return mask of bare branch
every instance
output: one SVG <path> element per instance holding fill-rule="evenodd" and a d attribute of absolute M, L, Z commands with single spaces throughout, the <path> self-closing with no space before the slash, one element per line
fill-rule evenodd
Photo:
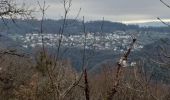
<path fill-rule="evenodd" d="M 158 17 L 157 19 L 160 21 L 162 21 L 160 22 L 169 27 L 170 27 L 170 24 L 169 24 L 165 22 L 160 18 Z"/>
<path fill-rule="evenodd" d="M 17 17 L 20 16 L 30 16 L 33 10 L 31 10 L 25 7 L 25 4 L 24 4 L 20 7 L 18 7 L 16 3 L 12 0 L 1 0 L 0 3 L 0 16 L 4 18 L 12 18 L 12 19 Z"/>
<path fill-rule="evenodd" d="M 11 55 L 21 57 L 26 57 L 26 55 L 24 54 L 20 54 L 18 53 L 14 50 L 2 50 L 4 51 L 0 51 L 0 55 Z"/>
<path fill-rule="evenodd" d="M 130 54 L 133 47 L 136 41 L 136 39 L 133 39 L 133 40 L 129 48 L 125 54 L 124 53 L 123 57 L 120 58 L 119 62 L 117 62 L 117 70 L 115 80 L 115 82 L 112 89 L 110 90 L 112 91 L 108 91 L 108 95 L 107 100 L 112 100 L 113 96 L 115 95 L 117 91 L 117 87 L 119 86 L 119 83 L 121 79 L 120 78 L 122 70 L 122 69 L 124 66 L 124 62 L 127 62 L 129 54 Z"/>
<path fill-rule="evenodd" d="M 170 5 L 169 5 L 162 0 L 160 0 L 163 4 L 169 8 L 170 8 Z"/>

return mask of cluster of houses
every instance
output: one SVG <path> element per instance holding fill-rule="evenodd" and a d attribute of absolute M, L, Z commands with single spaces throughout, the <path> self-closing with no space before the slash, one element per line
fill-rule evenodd
<path fill-rule="evenodd" d="M 123 51 L 127 49 L 132 40 L 131 35 L 124 33 L 126 32 L 120 31 L 115 31 L 117 32 L 101 34 L 99 33 L 92 33 L 73 35 L 68 35 L 52 34 L 46 33 L 48 34 L 43 33 L 45 34 L 34 33 L 30 33 L 23 35 L 12 36 L 13 39 L 21 42 L 23 47 L 25 48 L 29 48 L 31 47 L 33 48 L 37 46 L 42 46 L 43 44 L 46 46 L 50 46 L 57 47 L 60 42 L 62 46 L 67 47 L 85 48 L 88 49 L 105 50 Z M 138 44 L 136 44 L 134 48 L 136 49 L 140 49 L 144 47 L 143 46 Z M 61 40 L 61 42 L 58 41 Z"/>

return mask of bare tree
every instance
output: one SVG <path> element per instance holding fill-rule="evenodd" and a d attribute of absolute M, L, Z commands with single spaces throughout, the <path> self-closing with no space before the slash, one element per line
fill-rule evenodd
<path fill-rule="evenodd" d="M 64 14 L 62 26 L 60 27 L 59 32 L 60 37 L 58 43 L 57 56 L 56 60 L 57 58 L 58 60 L 59 56 L 61 47 L 63 39 L 63 36 L 66 25 L 66 23 L 68 15 L 69 12 L 72 4 L 72 0 L 63 0 L 64 10 Z"/>
<path fill-rule="evenodd" d="M 6 18 L 9 18 L 13 20 L 14 21 L 13 19 L 15 19 L 19 17 L 22 18 L 27 17 L 32 15 L 30 14 L 34 11 L 32 10 L 27 7 L 26 6 L 24 3 L 21 5 L 19 7 L 15 0 L 0 0 L 0 16 L 3 21 L 5 17 Z"/>
<path fill-rule="evenodd" d="M 87 41 L 87 37 L 86 28 L 84 20 L 85 20 L 83 16 L 83 23 L 81 24 L 83 24 L 84 38 L 84 42 L 83 55 L 82 64 L 82 68 L 84 75 L 84 89 L 86 100 L 90 100 L 90 97 L 89 94 L 90 96 L 89 91 L 90 93 L 89 88 L 88 77 L 86 64 L 85 60 L 86 62 L 86 51 Z"/>
<path fill-rule="evenodd" d="M 170 61 L 169 57 L 170 59 L 170 53 L 169 55 L 170 51 L 169 53 L 170 48 L 169 47 L 170 43 L 169 42 L 169 38 L 165 39 L 161 39 L 162 44 L 161 42 L 160 46 L 159 44 L 157 50 L 158 54 L 157 54 L 159 59 L 151 59 L 153 62 L 158 64 L 162 66 L 167 66 L 169 68 Z M 170 24 L 166 22 L 163 20 L 161 19 L 163 18 L 157 17 L 158 20 L 165 25 L 165 26 L 170 27 Z M 160 2 L 166 6 L 168 8 L 170 8 L 170 5 L 166 2 L 164 0 L 160 0 Z"/>
<path fill-rule="evenodd" d="M 117 70 L 115 78 L 115 81 L 113 87 L 109 92 L 108 90 L 108 95 L 107 100 L 112 100 L 113 96 L 117 93 L 117 89 L 120 83 L 121 79 L 122 71 L 123 71 L 123 67 L 127 67 L 126 66 L 128 59 L 129 54 L 130 54 L 133 47 L 136 41 L 136 39 L 134 38 L 128 50 L 127 51 L 120 59 L 117 63 Z"/>

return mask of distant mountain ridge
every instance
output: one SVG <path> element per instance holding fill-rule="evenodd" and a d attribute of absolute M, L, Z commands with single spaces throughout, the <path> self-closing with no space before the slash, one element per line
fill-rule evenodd
<path fill-rule="evenodd" d="M 140 27 L 140 25 L 127 25 L 122 23 L 106 21 L 89 21 L 85 23 L 87 33 L 88 32 L 98 32 L 109 33 L 115 31 L 123 31 L 132 30 L 149 31 L 153 31 L 166 32 L 170 32 L 170 29 L 167 27 Z M 25 20 L 15 19 L 15 23 L 14 23 L 10 20 L 9 19 L 5 19 L 5 25 L 4 23 L 1 19 L 0 22 L 0 28 L 1 32 L 10 33 L 15 34 L 13 33 L 19 34 L 23 34 L 27 33 L 38 32 L 40 31 L 40 27 L 41 21 L 37 20 Z M 83 26 L 82 21 L 79 20 L 69 19 L 68 18 L 64 32 L 65 33 L 74 34 L 78 34 L 82 32 L 83 30 Z M 63 21 L 64 20 L 56 20 L 46 19 L 48 20 L 44 20 L 43 27 L 43 31 L 46 33 L 58 33 L 60 28 L 61 28 Z"/>
<path fill-rule="evenodd" d="M 161 22 L 146 22 L 144 23 L 140 23 L 136 24 L 139 25 L 141 27 L 166 27 L 168 25 L 166 25 Z M 166 22 L 169 23 L 170 23 L 170 22 Z"/>

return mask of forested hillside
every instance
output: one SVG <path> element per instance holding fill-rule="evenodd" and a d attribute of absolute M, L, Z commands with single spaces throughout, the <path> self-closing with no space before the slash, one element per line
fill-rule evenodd
<path fill-rule="evenodd" d="M 86 19 L 87 11 L 84 16 L 81 16 L 81 7 L 76 15 L 71 9 L 74 3 L 80 5 L 79 1 L 70 0 L 52 1 L 50 0 L 34 2 L 36 1 L 24 1 L 23 4 L 18 0 L 0 0 L 0 100 L 169 100 L 170 98 L 170 47 L 170 32 L 169 23 L 159 18 L 156 19 L 161 22 L 156 23 L 155 20 L 150 20 L 155 24 L 161 23 L 164 25 L 157 27 L 144 25 L 149 23 L 135 24 L 124 24 L 120 22 L 107 21 L 103 16 L 103 20 L 94 20 L 90 21 Z M 132 22 L 131 18 L 139 17 L 146 18 L 140 14 L 136 15 L 134 14 L 129 18 L 131 12 L 124 12 L 132 5 L 127 3 L 126 9 L 119 10 L 124 6 L 119 5 L 117 10 L 113 11 L 119 11 L 115 15 L 119 14 L 122 10 L 123 17 L 126 13 L 127 22 Z M 108 14 L 107 10 L 112 9 L 108 7 L 112 2 L 107 0 L 106 4 L 102 4 L 98 10 L 103 11 L 101 8 L 105 5 L 103 15 Z M 62 18 L 61 16 L 56 19 L 45 18 L 54 14 L 55 14 L 62 9 Z M 94 7 L 97 7 L 98 2 L 104 2 L 102 1 L 85 1 L 86 2 L 95 3 L 91 9 L 89 5 L 83 5 L 91 10 L 95 10 Z M 160 0 L 160 2 L 170 9 L 170 6 L 164 1 Z M 47 12 L 51 5 L 54 7 L 51 13 Z M 32 5 L 27 6 L 27 2 L 32 3 Z M 133 4 L 134 2 L 126 0 L 132 3 L 134 7 L 138 8 Z M 111 17 L 111 11 L 107 17 Z M 144 2 L 148 5 L 150 1 Z M 34 4 L 36 4 L 36 8 L 34 8 Z M 146 7 L 145 10 L 151 8 Z M 142 20 L 138 20 L 135 22 L 139 22 Z M 114 1 L 119 4 L 119 1 Z M 96 16 L 98 16 L 97 11 L 96 12 Z M 148 21 L 146 19 L 142 22 Z M 72 17 L 74 14 L 75 18 Z"/>

